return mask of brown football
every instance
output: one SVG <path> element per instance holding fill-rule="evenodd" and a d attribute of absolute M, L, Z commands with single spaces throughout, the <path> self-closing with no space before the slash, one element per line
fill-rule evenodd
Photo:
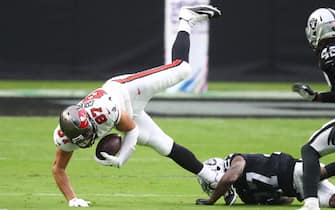
<path fill-rule="evenodd" d="M 102 160 L 106 160 L 105 159 L 100 153 L 101 152 L 105 152 L 111 155 L 114 155 L 120 150 L 121 146 L 121 142 L 122 138 L 119 134 L 113 133 L 105 136 L 100 140 L 96 147 L 96 157 Z"/>

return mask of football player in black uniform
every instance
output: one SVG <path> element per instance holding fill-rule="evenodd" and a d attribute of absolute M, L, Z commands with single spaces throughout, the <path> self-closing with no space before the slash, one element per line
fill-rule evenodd
<path fill-rule="evenodd" d="M 198 179 L 203 191 L 210 195 L 210 199 L 197 199 L 195 204 L 202 205 L 213 205 L 222 195 L 226 199 L 226 204 L 230 205 L 234 203 L 236 197 L 236 193 L 245 204 L 266 204 L 270 205 L 277 204 L 290 204 L 296 197 L 299 201 L 303 201 L 303 190 L 302 179 L 303 173 L 301 160 L 294 158 L 290 155 L 285 153 L 272 153 L 271 155 L 263 154 L 246 154 L 235 153 L 228 155 L 225 159 L 217 158 L 212 158 L 204 162 L 220 175 L 221 173 L 221 178 L 216 188 L 212 189 L 205 181 L 198 177 Z M 318 185 L 319 201 L 322 206 L 329 207 L 335 207 L 335 186 L 325 179 L 329 177 L 327 170 L 329 166 L 324 167 L 320 166 L 321 175 L 320 180 Z"/>
<path fill-rule="evenodd" d="M 319 65 L 324 74 L 327 81 L 330 87 L 330 91 L 319 93 L 313 90 L 307 85 L 299 83 L 293 85 L 293 91 L 297 92 L 304 98 L 311 101 L 326 102 L 335 102 L 335 10 L 328 8 L 319 8 L 311 13 L 308 19 L 306 29 L 306 36 L 312 48 L 315 52 L 319 60 Z M 319 210 L 318 193 L 317 188 L 320 174 L 320 170 L 315 170 L 319 164 L 319 158 L 335 151 L 335 134 L 334 129 L 335 125 L 335 121 L 330 121 L 324 125 L 317 131 L 313 134 L 308 143 L 303 146 L 301 150 L 301 153 L 304 164 L 303 168 L 304 172 L 303 182 L 304 188 L 304 206 L 299 210 Z M 335 171 L 330 171 L 328 172 L 334 175 Z"/>
<path fill-rule="evenodd" d="M 291 88 L 305 99 L 310 101 L 325 102 L 335 102 L 335 10 L 328 8 L 321 8 L 316 10 L 312 13 L 308 19 L 306 30 L 306 36 L 311 47 L 315 53 L 318 58 L 319 66 L 324 75 L 327 82 L 330 87 L 330 91 L 326 92 L 318 92 L 314 91 L 311 87 L 306 84 L 299 83 L 295 83 Z"/>

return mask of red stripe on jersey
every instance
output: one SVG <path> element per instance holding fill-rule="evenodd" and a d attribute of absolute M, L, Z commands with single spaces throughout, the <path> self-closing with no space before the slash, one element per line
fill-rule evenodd
<path fill-rule="evenodd" d="M 129 82 L 137 79 L 142 78 L 149 75 L 154 74 L 158 72 L 164 71 L 177 66 L 181 64 L 182 62 L 182 60 L 178 59 L 176 61 L 175 59 L 172 63 L 164 65 L 154 68 L 140 72 L 134 74 L 122 79 L 115 80 L 116 82 L 123 83 Z"/>

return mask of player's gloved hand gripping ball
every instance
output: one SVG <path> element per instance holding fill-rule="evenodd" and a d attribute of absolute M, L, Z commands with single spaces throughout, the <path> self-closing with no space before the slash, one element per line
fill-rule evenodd
<path fill-rule="evenodd" d="M 121 143 L 122 137 L 118 134 L 112 133 L 114 134 L 109 134 L 102 138 L 99 142 L 96 148 L 96 150 L 94 158 L 97 162 L 103 165 L 110 166 L 114 166 L 118 167 L 118 163 L 119 163 L 118 157 L 114 156 L 117 154 L 121 147 Z"/>

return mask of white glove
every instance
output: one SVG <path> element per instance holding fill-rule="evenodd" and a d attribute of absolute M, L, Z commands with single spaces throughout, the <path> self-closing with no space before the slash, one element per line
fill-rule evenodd
<path fill-rule="evenodd" d="M 86 201 L 82 199 L 78 198 L 74 198 L 70 200 L 68 204 L 70 208 L 71 207 L 88 207 L 92 204 L 91 203 L 90 201 Z"/>
<path fill-rule="evenodd" d="M 318 93 L 313 90 L 312 88 L 305 84 L 301 83 L 295 83 L 294 85 L 293 83 L 292 89 L 295 93 L 296 92 L 305 99 L 309 101 L 313 101 L 316 97 Z"/>
<path fill-rule="evenodd" d="M 94 155 L 94 157 L 95 161 L 103 165 L 108 166 L 120 167 L 119 162 L 120 162 L 118 157 L 111 155 L 107 154 L 109 153 L 104 152 L 100 152 L 100 153 L 105 159 L 106 160 L 102 160 L 98 158 Z"/>

